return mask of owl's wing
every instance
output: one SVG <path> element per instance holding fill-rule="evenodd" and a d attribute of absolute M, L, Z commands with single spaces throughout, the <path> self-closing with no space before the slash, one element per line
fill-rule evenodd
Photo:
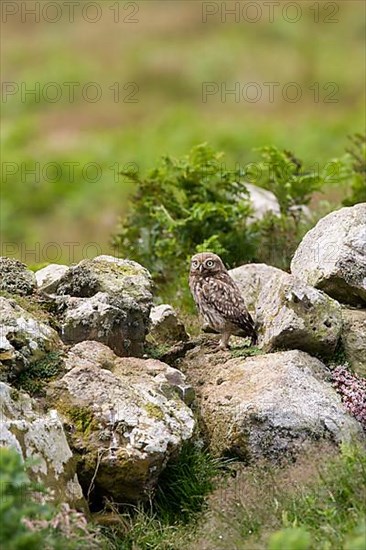
<path fill-rule="evenodd" d="M 255 334 L 255 329 L 253 320 L 246 307 L 243 297 L 233 281 L 228 277 L 228 281 L 217 278 L 208 278 L 202 285 L 202 292 L 204 297 L 208 304 L 217 310 L 223 317 L 237 326 L 250 335 Z"/>

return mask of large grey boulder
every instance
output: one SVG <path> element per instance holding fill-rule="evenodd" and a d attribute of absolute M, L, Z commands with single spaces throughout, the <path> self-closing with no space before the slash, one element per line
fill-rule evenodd
<path fill-rule="evenodd" d="M 164 344 L 170 344 L 188 340 L 188 335 L 183 324 L 179 319 L 175 310 L 169 304 L 162 304 L 152 308 L 150 314 L 150 323 L 149 338 L 153 343 Z"/>
<path fill-rule="evenodd" d="M 362 310 L 347 308 L 342 308 L 343 325 L 342 336 L 341 338 L 346 357 L 346 359 L 352 368 L 357 374 L 366 378 L 366 309 Z"/>
<path fill-rule="evenodd" d="M 272 351 L 278 349 L 296 348 L 310 353 L 329 355 L 334 351 L 340 337 L 342 324 L 341 309 L 340 304 L 324 293 L 305 284 L 297 278 L 277 268 L 263 264 L 247 264 L 231 270 L 230 274 L 237 284 L 241 291 L 248 308 L 256 322 L 260 346 L 267 351 Z"/>
<path fill-rule="evenodd" d="M 3 383 L 0 383 L 0 446 L 12 447 L 19 453 L 24 460 L 28 460 L 27 468 L 30 478 L 45 485 L 48 491 L 46 495 L 47 500 L 57 503 L 67 502 L 71 507 L 83 509 L 87 508 L 76 473 L 76 466 L 64 432 L 62 424 L 56 411 L 52 410 L 46 413 L 39 409 L 37 403 L 26 394 L 18 391 Z"/>
<path fill-rule="evenodd" d="M 128 355 L 137 356 L 142 355 L 145 338 L 149 325 L 149 315 L 152 302 L 151 288 L 152 282 L 149 272 L 136 262 L 120 259 L 110 256 L 99 256 L 90 260 L 84 260 L 75 266 L 68 269 L 58 282 L 55 290 L 57 303 L 59 308 L 59 316 L 63 341 L 71 345 L 86 340 L 97 340 L 109 346 L 119 355 L 124 356 Z"/>
<path fill-rule="evenodd" d="M 65 265 L 55 264 L 50 264 L 45 267 L 37 271 L 35 274 L 37 285 L 39 290 L 47 294 L 52 293 L 55 291 L 60 280 L 65 274 L 69 268 Z"/>
<path fill-rule="evenodd" d="M 231 358 L 230 353 L 208 354 L 198 347 L 187 354 L 180 366 L 197 391 L 200 414 L 210 448 L 216 454 L 236 455 L 243 459 L 253 459 L 268 458 L 276 461 L 294 456 L 302 451 L 305 446 L 321 439 L 336 443 L 364 437 L 360 424 L 346 412 L 340 398 L 328 380 L 329 372 L 322 362 L 301 351 L 296 350 L 243 358 Z"/>
<path fill-rule="evenodd" d="M 232 277 L 240 289 L 245 300 L 246 305 L 252 315 L 256 315 L 256 307 L 259 295 L 265 284 L 275 275 L 279 275 L 285 272 L 277 268 L 264 264 L 245 264 L 229 271 L 230 276 Z"/>
<path fill-rule="evenodd" d="M 149 499 L 153 494 L 159 475 L 172 455 L 178 453 L 183 442 L 191 438 L 194 427 L 193 414 L 180 397 L 178 386 L 185 385 L 184 375 L 160 362 L 135 358 L 119 358 L 99 342 L 82 342 L 71 349 L 66 360 L 68 371 L 64 377 L 50 385 L 48 400 L 61 414 L 68 433 L 70 445 L 77 457 L 79 478 L 86 492 L 94 490 L 97 498 L 109 497 L 119 502 L 137 502 Z"/>
<path fill-rule="evenodd" d="M 0 257 L 0 291 L 4 291 L 13 294 L 17 294 L 23 296 L 32 294 L 36 287 L 36 281 L 34 273 L 28 269 L 23 263 L 17 260 L 4 257 Z"/>
<path fill-rule="evenodd" d="M 298 247 L 291 264 L 291 272 L 300 278 L 306 283 L 322 290 L 339 301 L 355 305 L 366 302 L 366 203 L 361 203 L 354 206 L 340 209 L 327 215 L 318 222 L 314 228 L 307 233 Z"/>
<path fill-rule="evenodd" d="M 259 334 L 259 345 L 268 352 L 278 349 L 299 349 L 314 354 L 319 354 L 323 356 L 329 356 L 334 352 L 340 337 L 342 326 L 341 308 L 339 303 L 324 293 L 303 283 L 285 272 L 276 273 L 263 287 L 258 297 L 256 312 L 256 318 Z"/>
<path fill-rule="evenodd" d="M 145 379 L 150 382 L 152 376 L 159 387 L 163 385 L 173 388 L 176 392 L 186 404 L 190 405 L 194 398 L 194 392 L 192 387 L 187 383 L 185 375 L 177 369 L 171 367 L 162 361 L 154 359 L 147 359 L 141 360 L 140 358 L 126 357 L 120 360 L 109 347 L 95 341 L 86 341 L 77 344 L 70 349 L 64 361 L 65 370 L 68 371 L 77 366 L 93 366 L 97 365 L 101 368 L 109 370 L 115 373 L 132 378 L 138 381 Z"/>
<path fill-rule="evenodd" d="M 56 331 L 47 324 L 44 314 L 39 312 L 37 317 L 36 312 L 30 313 L 18 305 L 15 300 L 5 298 L 0 296 L 0 379 L 8 381 L 13 380 L 22 370 L 31 369 L 33 364 L 44 358 L 48 353 L 62 349 L 62 343 Z"/>

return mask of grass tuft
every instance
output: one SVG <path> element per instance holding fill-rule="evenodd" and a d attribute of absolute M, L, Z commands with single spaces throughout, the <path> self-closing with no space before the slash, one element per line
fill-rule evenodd
<path fill-rule="evenodd" d="M 227 469 L 229 460 L 213 458 L 206 450 L 195 444 L 185 443 L 177 459 L 170 461 L 160 478 L 155 498 L 148 506 L 135 508 L 119 513 L 117 508 L 113 504 L 109 505 L 118 521 L 116 526 L 106 531 L 113 548 L 120 550 L 175 550 L 184 548 L 189 541 L 193 539 L 199 520 L 206 508 L 208 495 L 215 488 L 218 475 Z"/>
<path fill-rule="evenodd" d="M 42 359 L 31 365 L 28 369 L 21 372 L 18 376 L 15 385 L 17 388 L 27 392 L 32 396 L 41 397 L 45 395 L 46 384 L 49 382 L 61 373 L 63 368 L 63 363 L 61 353 L 57 352 L 50 352 Z"/>

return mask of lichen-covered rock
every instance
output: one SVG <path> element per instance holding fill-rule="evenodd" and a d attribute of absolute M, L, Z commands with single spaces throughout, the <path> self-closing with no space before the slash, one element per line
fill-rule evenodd
<path fill-rule="evenodd" d="M 327 215 L 318 222 L 314 228 L 307 233 L 298 247 L 291 264 L 291 272 L 307 283 L 322 290 L 339 301 L 355 305 L 366 302 L 366 203 L 361 203 L 354 206 L 340 209 Z"/>
<path fill-rule="evenodd" d="M 111 296 L 103 291 L 89 298 L 81 298 L 67 297 L 61 302 L 64 309 L 63 314 L 60 318 L 60 323 L 62 328 L 61 337 L 65 343 L 73 344 L 87 340 L 94 340 L 102 342 L 109 346 L 119 355 L 123 356 L 128 355 L 141 356 L 143 352 L 143 345 L 147 329 L 147 310 L 142 310 L 137 302 L 126 295 L 118 296 Z"/>
<path fill-rule="evenodd" d="M 258 297 L 256 312 L 256 319 L 259 335 L 259 345 L 267 351 L 279 349 L 299 349 L 314 354 L 329 356 L 333 353 L 339 340 L 342 326 L 341 308 L 339 303 L 324 293 L 303 283 L 299 280 L 284 272 L 275 274 L 263 287 Z"/>
<path fill-rule="evenodd" d="M 36 287 L 36 279 L 34 273 L 28 269 L 23 263 L 17 260 L 4 257 L 0 257 L 0 291 L 4 291 L 12 294 L 29 295 L 33 293 Z"/>
<path fill-rule="evenodd" d="M 15 300 L 0 297 L 0 376 L 1 380 L 10 381 L 14 379 L 20 371 L 30 368 L 33 363 L 44 358 L 48 353 L 62 349 L 62 343 L 57 333 L 47 324 L 18 305 Z"/>
<path fill-rule="evenodd" d="M 78 459 L 78 472 L 80 481 L 86 492 L 93 482 L 95 498 L 111 497 L 118 502 L 137 502 L 146 500 L 152 495 L 159 475 L 171 456 L 178 452 L 183 442 L 191 438 L 194 427 L 194 419 L 191 411 L 179 396 L 180 386 L 185 383 L 183 374 L 157 361 L 115 357 L 108 348 L 97 342 L 84 342 L 72 347 L 66 361 L 69 368 L 74 365 L 61 380 L 52 383 L 49 388 L 49 400 L 62 416 L 68 433 L 70 444 Z"/>
<path fill-rule="evenodd" d="M 240 289 L 245 300 L 246 305 L 251 314 L 255 316 L 256 314 L 256 307 L 258 298 L 261 291 L 265 284 L 275 275 L 279 275 L 283 273 L 280 269 L 264 264 L 245 264 L 229 271 L 230 276 L 232 277 Z"/>
<path fill-rule="evenodd" d="M 69 268 L 68 266 L 57 264 L 50 264 L 45 267 L 39 270 L 35 274 L 36 280 L 39 290 L 45 293 L 52 293 L 55 291 L 60 280 L 65 274 Z"/>
<path fill-rule="evenodd" d="M 149 336 L 154 343 L 165 344 L 170 344 L 188 340 L 188 335 L 183 324 L 179 319 L 175 310 L 169 304 L 161 304 L 163 305 L 156 306 L 151 309 L 150 316 L 150 325 Z"/>
<path fill-rule="evenodd" d="M 195 393 L 192 387 L 187 381 L 186 377 L 181 371 L 166 364 L 159 360 L 153 359 L 142 360 L 138 358 L 127 358 L 116 361 L 112 371 L 119 376 L 127 376 L 138 383 L 144 380 L 149 383 L 152 376 L 159 389 L 166 392 L 170 396 L 172 388 L 179 396 L 187 405 L 191 405 L 194 400 Z"/>
<path fill-rule="evenodd" d="M 341 338 L 346 357 L 346 359 L 356 373 L 366 379 L 366 310 L 362 310 L 347 308 L 342 308 L 343 326 L 342 334 Z"/>
<path fill-rule="evenodd" d="M 57 293 L 60 295 L 68 295 L 78 297 L 90 297 L 94 295 L 98 292 L 105 292 L 110 294 L 125 293 L 132 297 L 143 298 L 148 302 L 151 297 L 151 277 L 148 271 L 138 263 L 130 260 L 120 259 L 112 256 L 103 255 L 90 259 L 83 260 L 76 265 L 69 268 L 57 286 Z"/>
<path fill-rule="evenodd" d="M 64 433 L 62 424 L 55 410 L 51 410 L 47 413 L 42 412 L 38 407 L 36 402 L 26 394 L 18 391 L 3 383 L 0 383 L 0 446 L 12 447 L 26 460 L 31 459 L 28 466 L 28 471 L 30 478 L 43 484 L 48 490 L 47 499 L 55 503 L 68 502 L 70 506 L 82 509 L 87 508 L 76 473 L 76 465 Z"/>
<path fill-rule="evenodd" d="M 241 292 L 249 310 L 256 322 L 259 338 L 259 346 L 268 351 L 284 348 L 294 348 L 313 353 L 329 355 L 334 351 L 339 339 L 342 325 L 341 310 L 339 303 L 332 299 L 328 295 L 305 284 L 298 279 L 283 271 L 274 267 L 263 264 L 247 264 L 231 270 L 230 274 L 237 284 Z"/>
<path fill-rule="evenodd" d="M 78 366 L 97 366 L 111 371 L 117 374 L 130 377 L 137 381 L 145 380 L 150 381 L 152 376 L 156 383 L 165 385 L 175 389 L 178 394 L 187 404 L 191 404 L 194 398 L 194 393 L 192 387 L 187 383 L 185 375 L 177 369 L 173 368 L 159 360 L 154 359 L 126 358 L 117 357 L 110 348 L 98 342 L 92 341 L 86 341 L 77 344 L 70 349 L 64 361 L 66 371 Z"/>
<path fill-rule="evenodd" d="M 68 371 L 77 366 L 98 366 L 105 369 L 110 370 L 112 369 L 117 358 L 114 352 L 107 346 L 96 341 L 84 341 L 75 345 L 70 349 L 65 357 L 64 362 L 65 370 Z"/>
<path fill-rule="evenodd" d="M 199 347 L 187 354 L 180 367 L 197 391 L 200 413 L 210 447 L 215 454 L 233 454 L 244 459 L 268 458 L 276 461 L 294 456 L 303 450 L 304 446 L 323 438 L 335 443 L 364 437 L 360 424 L 346 412 L 340 398 L 328 380 L 329 373 L 323 363 L 303 352 L 296 350 L 244 358 L 231 358 L 230 353 L 207 354 Z"/>
<path fill-rule="evenodd" d="M 91 260 L 84 260 L 75 266 L 69 268 L 59 281 L 56 288 L 56 300 L 58 304 L 60 313 L 60 322 L 62 329 L 62 339 L 67 343 L 72 344 L 85 340 L 95 340 L 104 343 L 110 347 L 119 355 L 124 356 L 128 355 L 137 356 L 142 355 L 143 347 L 149 324 L 149 315 L 152 302 L 151 288 L 152 284 L 149 272 L 137 263 L 129 260 L 123 260 L 109 256 L 99 256 Z"/>

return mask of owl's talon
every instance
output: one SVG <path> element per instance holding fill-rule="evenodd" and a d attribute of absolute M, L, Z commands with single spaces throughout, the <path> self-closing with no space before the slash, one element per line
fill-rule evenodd
<path fill-rule="evenodd" d="M 219 342 L 217 340 L 213 340 L 211 339 L 207 341 L 206 340 L 205 345 L 204 343 L 205 347 L 214 348 L 219 347 Z"/>
<path fill-rule="evenodd" d="M 218 342 L 214 340 L 211 340 L 205 344 L 206 347 L 211 348 L 209 352 L 207 353 L 215 353 L 219 352 L 226 351 L 230 350 L 230 346 L 226 344 L 224 344 L 220 341 Z"/>
<path fill-rule="evenodd" d="M 219 349 L 222 351 L 229 351 L 231 348 L 228 344 L 226 345 L 219 345 Z"/>

